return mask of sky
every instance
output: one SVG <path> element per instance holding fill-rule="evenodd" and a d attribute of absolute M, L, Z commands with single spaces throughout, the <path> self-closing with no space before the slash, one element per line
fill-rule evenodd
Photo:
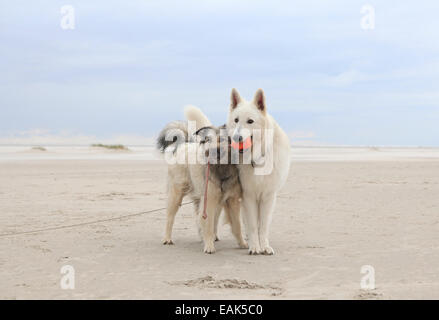
<path fill-rule="evenodd" d="M 184 105 L 191 104 L 200 107 L 216 125 L 225 123 L 230 102 L 230 91 L 235 86 L 245 99 L 251 99 L 258 88 L 264 88 L 268 110 L 288 134 L 293 143 L 300 145 L 326 145 L 439 146 L 439 2 L 434 0 L 404 1 L 364 1 L 352 0 L 314 1 L 208 0 L 56 1 L 22 1 L 2 0 L 0 7 L 0 144 L 25 142 L 29 138 L 71 143 L 126 138 L 141 144 L 157 134 L 168 121 L 182 119 Z M 60 26 L 63 5 L 73 6 L 75 23 L 74 29 L 64 29 Z M 363 5 L 371 5 L 375 13 L 375 29 L 363 29 L 362 24 L 365 15 Z"/>

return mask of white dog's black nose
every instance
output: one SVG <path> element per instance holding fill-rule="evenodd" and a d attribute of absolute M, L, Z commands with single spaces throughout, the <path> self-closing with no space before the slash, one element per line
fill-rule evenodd
<path fill-rule="evenodd" d="M 243 139 L 242 135 L 236 134 L 234 135 L 233 135 L 232 139 L 236 142 L 242 142 L 243 140 Z"/>

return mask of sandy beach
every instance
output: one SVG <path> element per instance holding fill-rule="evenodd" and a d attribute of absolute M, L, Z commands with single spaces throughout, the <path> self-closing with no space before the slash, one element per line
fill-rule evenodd
<path fill-rule="evenodd" d="M 107 152 L 86 147 L 48 147 L 46 151 L 31 150 L 27 147 L 0 147 L 0 299 L 302 299 L 439 299 L 439 149 L 406 148 L 294 148 L 289 178 L 278 198 L 271 230 L 271 243 L 276 252 L 275 256 L 249 256 L 246 250 L 238 249 L 228 226 L 221 226 L 216 255 L 203 254 L 190 204 L 182 206 L 177 215 L 174 231 L 175 246 L 164 246 L 161 242 L 165 225 L 166 185 L 166 165 L 147 149 L 133 148 L 131 152 Z M 376 290 L 360 290 L 361 268 L 364 264 L 375 268 Z M 61 268 L 67 264 L 75 268 L 75 290 L 64 290 L 60 288 Z"/>

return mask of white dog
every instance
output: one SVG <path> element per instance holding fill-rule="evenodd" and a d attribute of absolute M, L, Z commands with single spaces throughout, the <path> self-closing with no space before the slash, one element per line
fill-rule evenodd
<path fill-rule="evenodd" d="M 274 250 L 270 246 L 268 238 L 272 215 L 275 207 L 276 195 L 287 179 L 290 165 L 290 142 L 288 137 L 273 118 L 267 113 L 264 93 L 262 89 L 257 90 L 254 99 L 250 102 L 242 99 L 236 89 L 232 89 L 231 102 L 227 127 L 233 143 L 239 146 L 239 152 L 245 154 L 252 154 L 252 164 L 239 164 L 239 176 L 243 191 L 242 202 L 243 218 L 248 238 L 249 254 L 274 254 Z M 270 170 L 262 170 L 258 173 L 258 165 L 254 165 L 265 158 L 265 165 Z M 255 151 L 258 143 L 262 151 L 259 158 L 255 158 Z M 255 139 L 256 134 L 260 139 Z"/>

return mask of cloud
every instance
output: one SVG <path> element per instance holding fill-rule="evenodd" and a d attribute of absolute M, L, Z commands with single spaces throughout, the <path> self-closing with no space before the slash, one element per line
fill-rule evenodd
<path fill-rule="evenodd" d="M 436 16 L 439 1 L 426 1 L 424 6 L 400 3 L 376 3 L 376 30 L 366 32 L 360 28 L 362 2 L 343 0 L 324 2 L 315 0 L 295 2 L 250 0 L 240 1 L 116 1 L 73 1 L 77 17 L 75 30 L 63 31 L 59 26 L 61 2 L 46 1 L 5 3 L 0 12 L 1 51 L 0 70 L 1 119 L 0 134 L 40 127 L 59 132 L 66 129 L 82 133 L 65 141 L 89 141 L 94 137 L 115 137 L 123 133 L 143 138 L 154 135 L 168 120 L 181 119 L 183 104 L 195 104 L 214 116 L 213 121 L 220 123 L 225 121 L 230 89 L 236 86 L 244 96 L 251 97 L 259 86 L 265 90 L 270 111 L 287 131 L 316 132 L 323 140 L 363 144 L 379 140 L 402 144 L 415 141 L 419 144 L 431 143 L 431 135 L 439 135 L 438 127 L 432 122 L 421 121 L 413 124 L 413 130 L 393 132 L 383 124 L 377 132 L 376 118 L 389 126 L 406 127 L 407 118 L 428 118 L 430 108 L 439 108 L 438 82 L 439 44 L 437 37 L 439 22 Z M 57 140 L 41 133 L 35 133 L 28 136 Z M 368 121 L 357 121 L 366 114 Z M 309 136 L 293 139 L 313 140 Z"/>

